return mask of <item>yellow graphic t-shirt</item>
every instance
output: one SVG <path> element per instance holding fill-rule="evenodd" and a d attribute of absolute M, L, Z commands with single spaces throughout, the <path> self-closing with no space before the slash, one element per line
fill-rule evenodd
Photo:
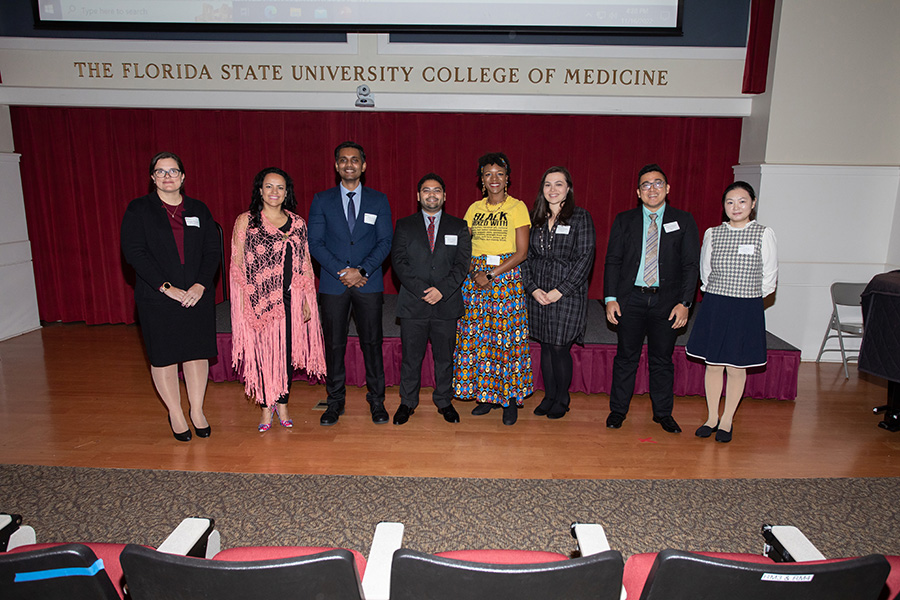
<path fill-rule="evenodd" d="M 472 232 L 472 255 L 500 255 L 516 252 L 516 240 L 515 231 L 518 227 L 531 225 L 528 209 L 524 203 L 508 195 L 505 201 L 499 205 L 489 206 L 486 198 L 472 204 L 466 212 L 465 219 Z"/>

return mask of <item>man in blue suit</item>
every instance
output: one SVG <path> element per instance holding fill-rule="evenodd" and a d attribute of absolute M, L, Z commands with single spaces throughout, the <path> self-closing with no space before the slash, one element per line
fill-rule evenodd
<path fill-rule="evenodd" d="M 385 383 L 382 349 L 383 262 L 390 252 L 392 239 L 392 223 L 390 207 L 385 194 L 363 186 L 361 180 L 367 166 L 363 147 L 353 142 L 343 142 L 335 150 L 335 169 L 341 180 L 340 185 L 316 194 L 312 202 L 308 224 L 308 239 L 311 256 L 321 265 L 319 291 L 320 313 L 325 343 L 327 407 L 319 422 L 323 426 L 335 425 L 345 409 L 345 356 L 351 307 L 353 312 L 365 365 L 367 392 L 373 422 L 379 424 L 387 423 L 390 417 L 384 407 Z"/>

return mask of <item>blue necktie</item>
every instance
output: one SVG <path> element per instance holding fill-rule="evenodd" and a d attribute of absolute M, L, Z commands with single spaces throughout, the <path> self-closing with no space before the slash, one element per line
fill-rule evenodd
<path fill-rule="evenodd" d="M 356 217 L 356 213 L 353 198 L 357 192 L 348 192 L 347 195 L 348 199 L 347 214 L 347 219 L 350 232 L 352 233 L 354 228 Z"/>

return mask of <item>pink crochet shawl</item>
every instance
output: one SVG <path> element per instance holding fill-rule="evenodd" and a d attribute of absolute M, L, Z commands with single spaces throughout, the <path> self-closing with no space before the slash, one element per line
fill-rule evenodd
<path fill-rule="evenodd" d="M 291 363 L 295 368 L 303 369 L 312 380 L 325 375 L 324 345 L 316 297 L 314 276 L 309 253 L 305 221 L 296 214 L 286 211 L 291 220 L 290 230 L 285 235 L 262 215 L 260 228 L 248 228 L 249 213 L 244 213 L 237 218 L 233 232 L 230 274 L 233 365 L 244 381 L 246 394 L 261 404 L 272 406 L 279 397 L 287 392 L 285 325 L 285 307 L 283 299 L 284 261 L 288 244 L 292 249 L 291 310 L 292 350 Z M 303 321 L 303 305 L 309 307 L 310 319 Z"/>

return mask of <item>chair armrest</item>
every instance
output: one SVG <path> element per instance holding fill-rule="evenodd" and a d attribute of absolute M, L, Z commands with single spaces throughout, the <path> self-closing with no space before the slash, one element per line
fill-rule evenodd
<path fill-rule="evenodd" d="M 36 538 L 35 531 L 32 527 L 21 525 L 22 521 L 21 515 L 0 513 L 0 552 L 11 550 L 17 547 L 36 543 Z"/>
<path fill-rule="evenodd" d="M 763 524 L 762 533 L 766 543 L 764 547 L 764 554 L 776 562 L 805 562 L 827 559 L 798 528 L 791 526 L 774 526 Z"/>
<path fill-rule="evenodd" d="M 183 520 L 169 535 L 158 548 L 158 551 L 173 554 L 203 558 L 212 558 L 221 550 L 220 534 L 215 528 L 215 519 L 191 517 Z"/>
<path fill-rule="evenodd" d="M 404 530 L 404 524 L 395 522 L 380 522 L 376 527 L 371 546 L 362 583 L 365 600 L 388 600 L 390 596 L 391 568 L 394 552 L 401 548 Z"/>
<path fill-rule="evenodd" d="M 580 552 L 582 556 L 586 556 L 607 551 L 611 549 L 603 527 L 599 524 L 573 523 L 571 526 L 571 532 L 577 541 Z"/>

